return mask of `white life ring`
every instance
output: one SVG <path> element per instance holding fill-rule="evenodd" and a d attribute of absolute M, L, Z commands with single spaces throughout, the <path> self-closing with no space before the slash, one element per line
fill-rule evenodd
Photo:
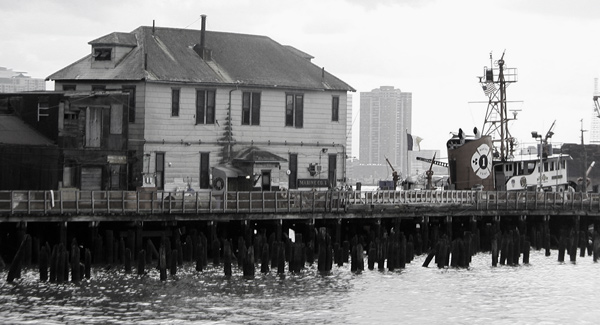
<path fill-rule="evenodd" d="M 485 143 L 480 145 L 472 156 L 471 161 L 471 166 L 475 174 L 482 179 L 489 177 L 491 173 L 492 162 L 491 151 L 489 146 Z"/>

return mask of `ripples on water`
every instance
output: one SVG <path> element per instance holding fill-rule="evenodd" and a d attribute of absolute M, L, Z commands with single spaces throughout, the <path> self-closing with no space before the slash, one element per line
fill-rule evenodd
<path fill-rule="evenodd" d="M 274 272 L 264 275 L 257 272 L 253 279 L 246 279 L 236 268 L 231 278 L 224 277 L 222 269 L 210 267 L 202 273 L 196 272 L 193 264 L 187 264 L 165 282 L 160 282 L 158 272 L 153 269 L 146 276 L 128 275 L 112 270 L 93 269 L 92 279 L 77 284 L 40 283 L 36 270 L 24 270 L 22 277 L 11 284 L 6 283 L 6 271 L 0 272 L 0 322 L 10 324 L 188 324 L 192 323 L 213 324 L 421 324 L 600 324 L 600 264 L 593 263 L 591 257 L 578 258 L 577 264 L 556 262 L 556 250 L 547 258 L 542 252 L 531 251 L 530 265 L 491 267 L 491 255 L 483 253 L 474 256 L 470 269 L 439 269 L 435 267 L 422 268 L 424 256 L 418 257 L 403 270 L 379 272 L 366 270 L 361 274 L 351 274 L 348 265 L 334 268 L 330 275 L 320 276 L 316 270 L 316 265 L 309 266 L 299 274 L 278 275 Z"/>

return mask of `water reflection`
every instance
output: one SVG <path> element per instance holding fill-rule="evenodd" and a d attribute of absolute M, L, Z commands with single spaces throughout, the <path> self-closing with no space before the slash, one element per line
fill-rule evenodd
<path fill-rule="evenodd" d="M 40 324 L 120 324 L 127 323 L 150 324 L 164 323 L 175 324 L 205 323 L 212 324 L 281 324 L 285 323 L 310 324 L 438 323 L 443 321 L 455 324 L 468 323 L 504 324 L 523 323 L 563 324 L 568 323 L 593 324 L 598 322 L 600 315 L 596 307 L 600 301 L 597 292 L 600 288 L 599 265 L 592 262 L 591 257 L 580 258 L 576 264 L 556 262 L 556 251 L 549 257 L 534 251 L 531 255 L 531 264 L 514 267 L 503 266 L 492 268 L 490 254 L 479 254 L 474 257 L 470 269 L 442 269 L 421 267 L 424 257 L 418 257 L 402 271 L 366 271 L 361 274 L 354 274 L 349 271 L 349 266 L 335 267 L 331 275 L 325 276 L 319 275 L 315 266 L 309 266 L 299 274 L 258 274 L 252 279 L 244 278 L 238 269 L 231 278 L 225 278 L 221 269 L 211 267 L 199 274 L 191 263 L 179 269 L 177 275 L 161 283 L 158 271 L 153 269 L 146 276 L 126 275 L 121 271 L 99 269 L 93 270 L 92 279 L 75 284 L 40 283 L 36 270 L 26 270 L 14 284 L 5 283 L 6 271 L 0 272 L 0 314 L 3 323 Z"/>

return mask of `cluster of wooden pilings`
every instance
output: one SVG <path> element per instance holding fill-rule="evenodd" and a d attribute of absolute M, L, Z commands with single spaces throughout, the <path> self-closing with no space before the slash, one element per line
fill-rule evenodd
<path fill-rule="evenodd" d="M 223 223 L 217 228 L 217 222 L 210 221 L 184 225 L 162 223 L 151 227 L 141 224 L 123 223 L 115 224 L 100 231 L 97 224 L 72 230 L 67 237 L 67 224 L 61 224 L 53 246 L 43 239 L 27 233 L 27 227 L 19 226 L 15 230 L 20 244 L 10 263 L 7 281 L 11 282 L 20 277 L 21 268 L 37 263 L 41 281 L 60 282 L 71 280 L 75 282 L 90 278 L 92 266 L 108 267 L 121 269 L 126 273 L 132 273 L 134 264 L 139 275 L 147 274 L 150 268 L 157 268 L 163 281 L 177 274 L 178 269 L 185 263 L 195 263 L 195 271 L 202 272 L 211 262 L 214 268 L 222 268 L 224 276 L 232 276 L 235 267 L 246 277 L 254 277 L 257 272 L 282 274 L 302 272 L 307 266 L 315 263 L 319 274 L 330 274 L 334 265 L 341 266 L 349 262 L 351 272 L 361 273 L 365 270 L 365 259 L 369 270 L 395 270 L 404 268 L 418 255 L 427 254 L 422 266 L 427 267 L 433 262 L 439 268 L 468 268 L 474 255 L 485 250 L 491 253 L 491 266 L 529 264 L 529 249 L 545 250 L 548 257 L 551 247 L 558 249 L 558 262 L 564 262 L 566 252 L 575 263 L 578 248 L 580 256 L 592 255 L 595 263 L 600 253 L 600 235 L 596 231 L 592 237 L 589 232 L 580 229 L 578 217 L 572 223 L 550 226 L 549 218 L 528 221 L 525 217 L 507 222 L 498 217 L 485 220 L 480 218 L 422 218 L 409 219 L 396 218 L 349 220 L 340 219 L 323 221 L 316 227 L 315 220 L 300 220 L 283 228 L 281 219 L 257 222 L 243 221 Z M 285 230 L 296 229 L 293 239 Z M 40 229 L 32 233 L 44 234 Z"/>

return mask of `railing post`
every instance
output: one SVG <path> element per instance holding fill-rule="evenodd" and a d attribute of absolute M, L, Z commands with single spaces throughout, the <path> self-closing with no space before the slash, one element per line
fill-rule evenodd
<path fill-rule="evenodd" d="M 64 213 L 63 208 L 64 207 L 63 204 L 63 193 L 62 191 L 58 191 L 58 192 L 60 196 L 60 203 L 59 201 L 60 207 L 60 213 L 62 214 Z"/>

